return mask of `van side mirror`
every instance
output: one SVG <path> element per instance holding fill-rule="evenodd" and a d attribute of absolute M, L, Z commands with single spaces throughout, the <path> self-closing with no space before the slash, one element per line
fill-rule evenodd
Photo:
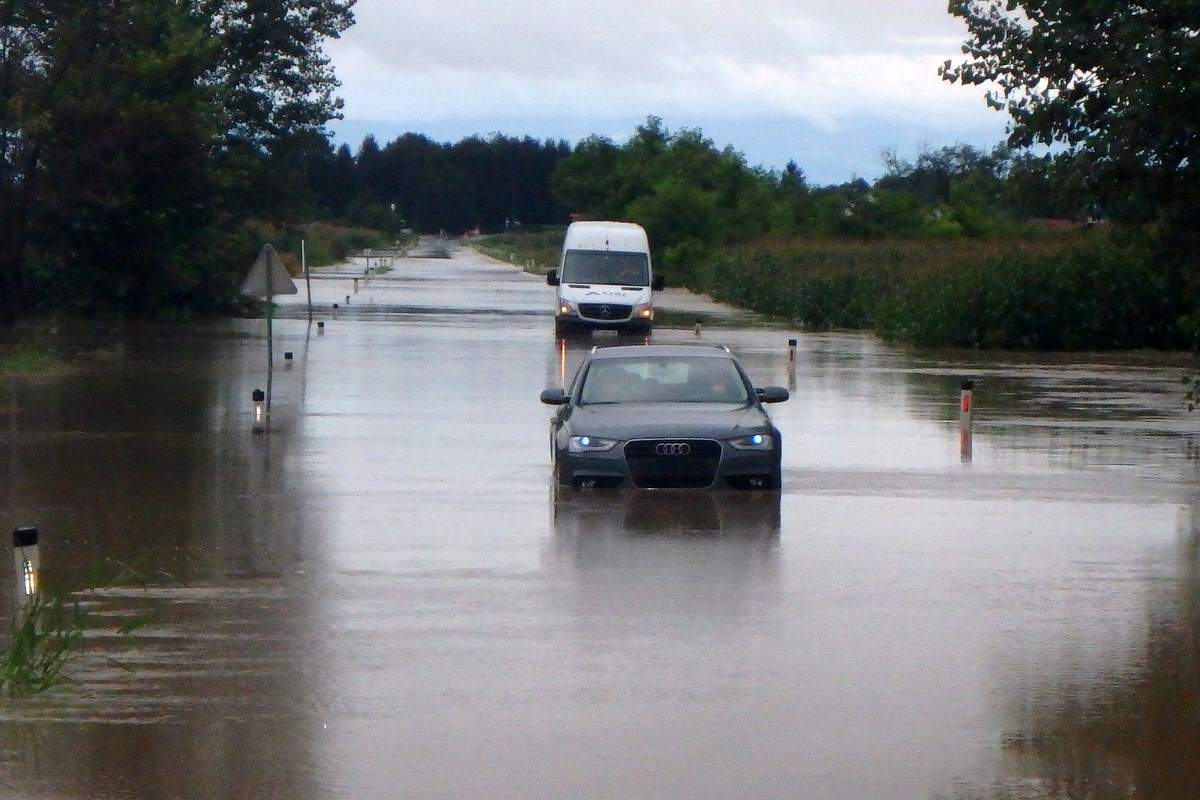
<path fill-rule="evenodd" d="M 664 289 L 666 285 L 665 282 L 665 278 L 661 275 L 656 274 L 652 279 L 651 288 L 656 291 Z"/>
<path fill-rule="evenodd" d="M 568 402 L 568 398 L 562 389 L 556 388 L 550 388 L 542 391 L 540 397 L 541 402 L 548 405 L 563 405 Z"/>
<path fill-rule="evenodd" d="M 560 282 L 557 270 L 551 270 L 546 275 L 546 283 L 550 286 L 558 286 Z"/>
<path fill-rule="evenodd" d="M 787 401 L 790 396 L 789 391 L 785 388 L 777 386 L 765 386 L 767 387 L 756 388 L 755 391 L 761 403 L 775 403 Z"/>

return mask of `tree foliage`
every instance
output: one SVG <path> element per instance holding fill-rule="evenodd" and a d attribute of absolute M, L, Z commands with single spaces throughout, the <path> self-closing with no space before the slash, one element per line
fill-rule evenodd
<path fill-rule="evenodd" d="M 1134 222 L 1161 220 L 1176 228 L 1189 227 L 1200 209 L 1200 5 L 1193 0 L 1087 0 L 952 0 L 949 11 L 966 22 L 969 32 L 962 62 L 945 62 L 940 75 L 952 82 L 992 85 L 987 102 L 997 109 L 1006 109 L 1011 117 L 1009 143 L 1017 147 L 1061 143 L 1076 157 L 1111 215 Z"/>
<path fill-rule="evenodd" d="M 341 106 L 333 94 L 337 84 L 320 44 L 352 23 L 350 0 L 0 0 L 0 322 L 10 322 L 35 303 L 136 314 L 167 306 L 185 307 L 222 302 L 234 281 L 223 257 L 238 218 L 272 208 L 272 189 L 291 141 L 317 131 Z"/>

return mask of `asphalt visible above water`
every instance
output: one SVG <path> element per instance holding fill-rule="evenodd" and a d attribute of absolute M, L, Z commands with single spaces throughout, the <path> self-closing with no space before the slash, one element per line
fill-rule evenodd
<path fill-rule="evenodd" d="M 66 375 L 6 380 L 0 393 L 0 527 L 41 526 L 43 579 L 50 588 L 75 586 L 106 557 L 174 576 L 149 587 L 111 588 L 85 598 L 98 620 L 157 610 L 159 619 L 126 637 L 96 630 L 72 672 L 76 683 L 33 698 L 0 699 L 0 795 L 25 798 L 530 798 L 921 798 L 1195 797 L 1200 759 L 1200 438 L 1182 403 L 1181 365 L 1168 357 L 950 354 L 886 346 L 868 335 L 798 333 L 749 321 L 686 293 L 666 292 L 659 305 L 724 319 L 700 338 L 730 345 L 758 383 L 789 385 L 787 338 L 799 336 L 792 401 L 771 409 L 785 440 L 782 494 L 557 492 L 550 483 L 546 409 L 537 393 L 568 380 L 588 347 L 617 338 L 555 342 L 549 315 L 553 290 L 512 268 L 452 245 L 450 258 L 407 258 L 366 282 L 358 265 L 320 272 L 312 284 L 323 335 L 305 322 L 304 287 L 279 310 L 270 434 L 254 434 L 250 390 L 265 385 L 262 321 L 132 328 Z M 956 419 L 961 378 L 979 379 L 972 451 L 964 460 Z M 0 616 L 12 616 L 12 566 L 0 558 Z M 695 341 L 692 329 L 655 331 L 654 341 Z"/>

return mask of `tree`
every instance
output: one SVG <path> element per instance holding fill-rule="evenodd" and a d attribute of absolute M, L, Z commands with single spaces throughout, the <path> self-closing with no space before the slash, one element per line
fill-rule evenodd
<path fill-rule="evenodd" d="M 967 22 L 969 37 L 963 48 L 965 59 L 957 64 L 947 61 L 939 71 L 947 81 L 995 86 L 987 95 L 988 103 L 1011 114 L 1009 144 L 1022 148 L 1037 144 L 1062 144 L 1086 169 L 1109 214 L 1134 223 L 1159 220 L 1176 233 L 1187 234 L 1200 209 L 1200 4 L 1192 0 L 1087 0 L 951 0 L 949 12 Z"/>
<path fill-rule="evenodd" d="M 320 45 L 352 24 L 350 0 L 0 0 L 0 325 L 13 323 L 23 308 L 69 288 L 73 307 L 109 306 L 128 313 L 146 313 L 169 298 L 230 296 L 236 285 L 216 254 L 205 261 L 182 253 L 217 253 L 250 213 L 272 210 L 279 170 L 294 170 L 299 150 L 313 151 L 307 138 L 338 113 L 337 82 Z"/>

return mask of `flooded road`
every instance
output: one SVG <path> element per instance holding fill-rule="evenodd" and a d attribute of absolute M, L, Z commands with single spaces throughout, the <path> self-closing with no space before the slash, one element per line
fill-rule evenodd
<path fill-rule="evenodd" d="M 798 336 L 793 400 L 770 409 L 784 437 L 782 494 L 557 492 L 549 479 L 548 411 L 538 393 L 568 380 L 591 344 L 614 343 L 615 336 L 556 343 L 552 335 L 552 292 L 538 279 L 454 246 L 450 258 L 399 258 L 389 273 L 362 280 L 361 266 L 325 271 L 313 280 L 322 334 L 306 324 L 303 285 L 276 320 L 274 402 L 269 434 L 253 434 L 252 390 L 265 385 L 263 321 L 132 327 L 110 334 L 65 374 L 2 379 L 0 392 L 0 524 L 40 526 L 42 579 L 52 589 L 84 584 L 97 563 L 113 559 L 171 577 L 143 586 L 109 588 L 86 597 L 95 619 L 121 619 L 153 609 L 160 616 L 127 636 L 97 627 L 71 672 L 75 683 L 35 697 L 0 698 L 0 796 L 19 798 L 1194 798 L 1200 773 L 1200 441 L 1197 421 L 1182 408 L 1181 365 L 1168 358 L 955 354 L 892 347 L 858 334 L 798 334 L 729 317 L 722 324 L 706 324 L 702 339 L 730 345 L 757 383 L 789 385 L 787 338 Z M 958 438 L 958 382 L 976 379 L 976 418 L 969 461 Z M 721 309 L 676 291 L 659 303 L 721 323 Z M 0 616 L 12 615 L 12 566 L 0 558 Z M 695 341 L 692 329 L 656 330 L 655 342 Z"/>

